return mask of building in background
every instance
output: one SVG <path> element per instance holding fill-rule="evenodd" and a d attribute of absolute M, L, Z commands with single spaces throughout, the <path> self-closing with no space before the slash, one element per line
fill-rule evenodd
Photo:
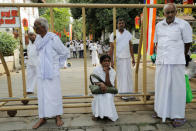
<path fill-rule="evenodd" d="M 25 44 L 25 35 L 29 30 L 33 31 L 33 26 L 35 19 L 39 17 L 39 15 L 38 8 L 36 7 L 21 7 L 20 10 L 21 21 L 22 33 L 22 41 L 24 46 Z M 43 3 L 46 1 L 42 0 L 0 0 L 0 3 Z M 13 29 L 11 28 L 0 28 L 1 33 L 3 31 L 10 33 L 13 33 Z"/>

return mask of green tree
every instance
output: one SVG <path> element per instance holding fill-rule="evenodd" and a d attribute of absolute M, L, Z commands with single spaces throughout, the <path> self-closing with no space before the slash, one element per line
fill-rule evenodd
<path fill-rule="evenodd" d="M 73 32 L 72 30 L 73 34 L 73 38 L 76 39 L 81 40 L 82 38 L 82 19 L 75 19 L 73 22 L 73 26 L 72 24 L 73 30 L 72 28 Z"/>
<path fill-rule="evenodd" d="M 111 8 L 87 8 L 86 11 L 86 24 L 87 34 L 92 33 L 93 33 L 94 39 L 95 40 L 96 40 L 101 37 L 101 32 L 105 30 L 112 32 L 113 26 L 113 12 Z M 126 26 L 128 30 L 131 30 L 133 27 L 134 29 L 134 20 L 135 16 L 140 14 L 142 11 L 142 9 L 134 8 L 118 8 L 117 11 L 117 18 L 120 17 L 124 18 L 126 21 Z M 101 0 L 71 0 L 68 2 L 73 3 L 95 3 L 120 4 L 134 4 L 141 3 L 144 1 L 142 0 L 128 0 L 130 1 L 124 0 L 107 0 L 109 1 Z M 82 14 L 81 8 L 72 8 L 71 11 L 72 15 L 74 19 L 78 19 L 81 18 L 81 12 Z"/>
<path fill-rule="evenodd" d="M 53 25 L 54 23 L 54 27 L 55 31 L 61 33 L 63 37 L 64 31 L 65 28 L 67 32 L 69 29 L 70 17 L 69 8 L 53 8 L 54 21 Z M 45 10 L 47 11 L 40 17 L 43 17 L 47 19 L 49 23 L 50 28 L 51 27 L 50 20 L 51 22 L 50 13 L 50 9 Z"/>

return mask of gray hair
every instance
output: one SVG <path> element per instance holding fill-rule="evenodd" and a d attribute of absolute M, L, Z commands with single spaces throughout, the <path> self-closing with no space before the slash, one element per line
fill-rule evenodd
<path fill-rule="evenodd" d="M 41 24 L 41 26 L 45 27 L 45 29 L 47 32 L 49 27 L 47 19 L 40 17 L 41 18 L 37 18 L 35 21 Z"/>
<path fill-rule="evenodd" d="M 167 3 L 169 4 L 165 4 L 163 8 L 163 12 L 165 13 L 167 7 L 168 8 L 169 6 L 173 6 L 176 12 L 176 9 L 177 11 L 176 5 L 172 3 Z"/>

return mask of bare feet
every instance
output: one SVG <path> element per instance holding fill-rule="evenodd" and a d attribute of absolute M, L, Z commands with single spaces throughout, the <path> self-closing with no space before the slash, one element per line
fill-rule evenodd
<path fill-rule="evenodd" d="M 40 120 L 31 128 L 36 129 L 40 127 L 40 126 L 46 123 L 46 119 L 42 118 L 40 118 Z"/>
<path fill-rule="evenodd" d="M 59 117 L 58 115 L 56 118 L 56 125 L 59 127 L 63 125 L 64 123 L 61 119 L 60 115 Z"/>

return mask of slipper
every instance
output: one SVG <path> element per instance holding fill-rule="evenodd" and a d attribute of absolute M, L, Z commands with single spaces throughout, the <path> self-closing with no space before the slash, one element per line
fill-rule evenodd
<path fill-rule="evenodd" d="M 174 128 L 182 126 L 186 123 L 186 119 L 174 119 L 174 121 L 172 123 L 173 127 L 176 127 Z"/>
<path fill-rule="evenodd" d="M 158 113 L 154 113 L 152 116 L 152 118 L 162 119 L 156 114 Z"/>

